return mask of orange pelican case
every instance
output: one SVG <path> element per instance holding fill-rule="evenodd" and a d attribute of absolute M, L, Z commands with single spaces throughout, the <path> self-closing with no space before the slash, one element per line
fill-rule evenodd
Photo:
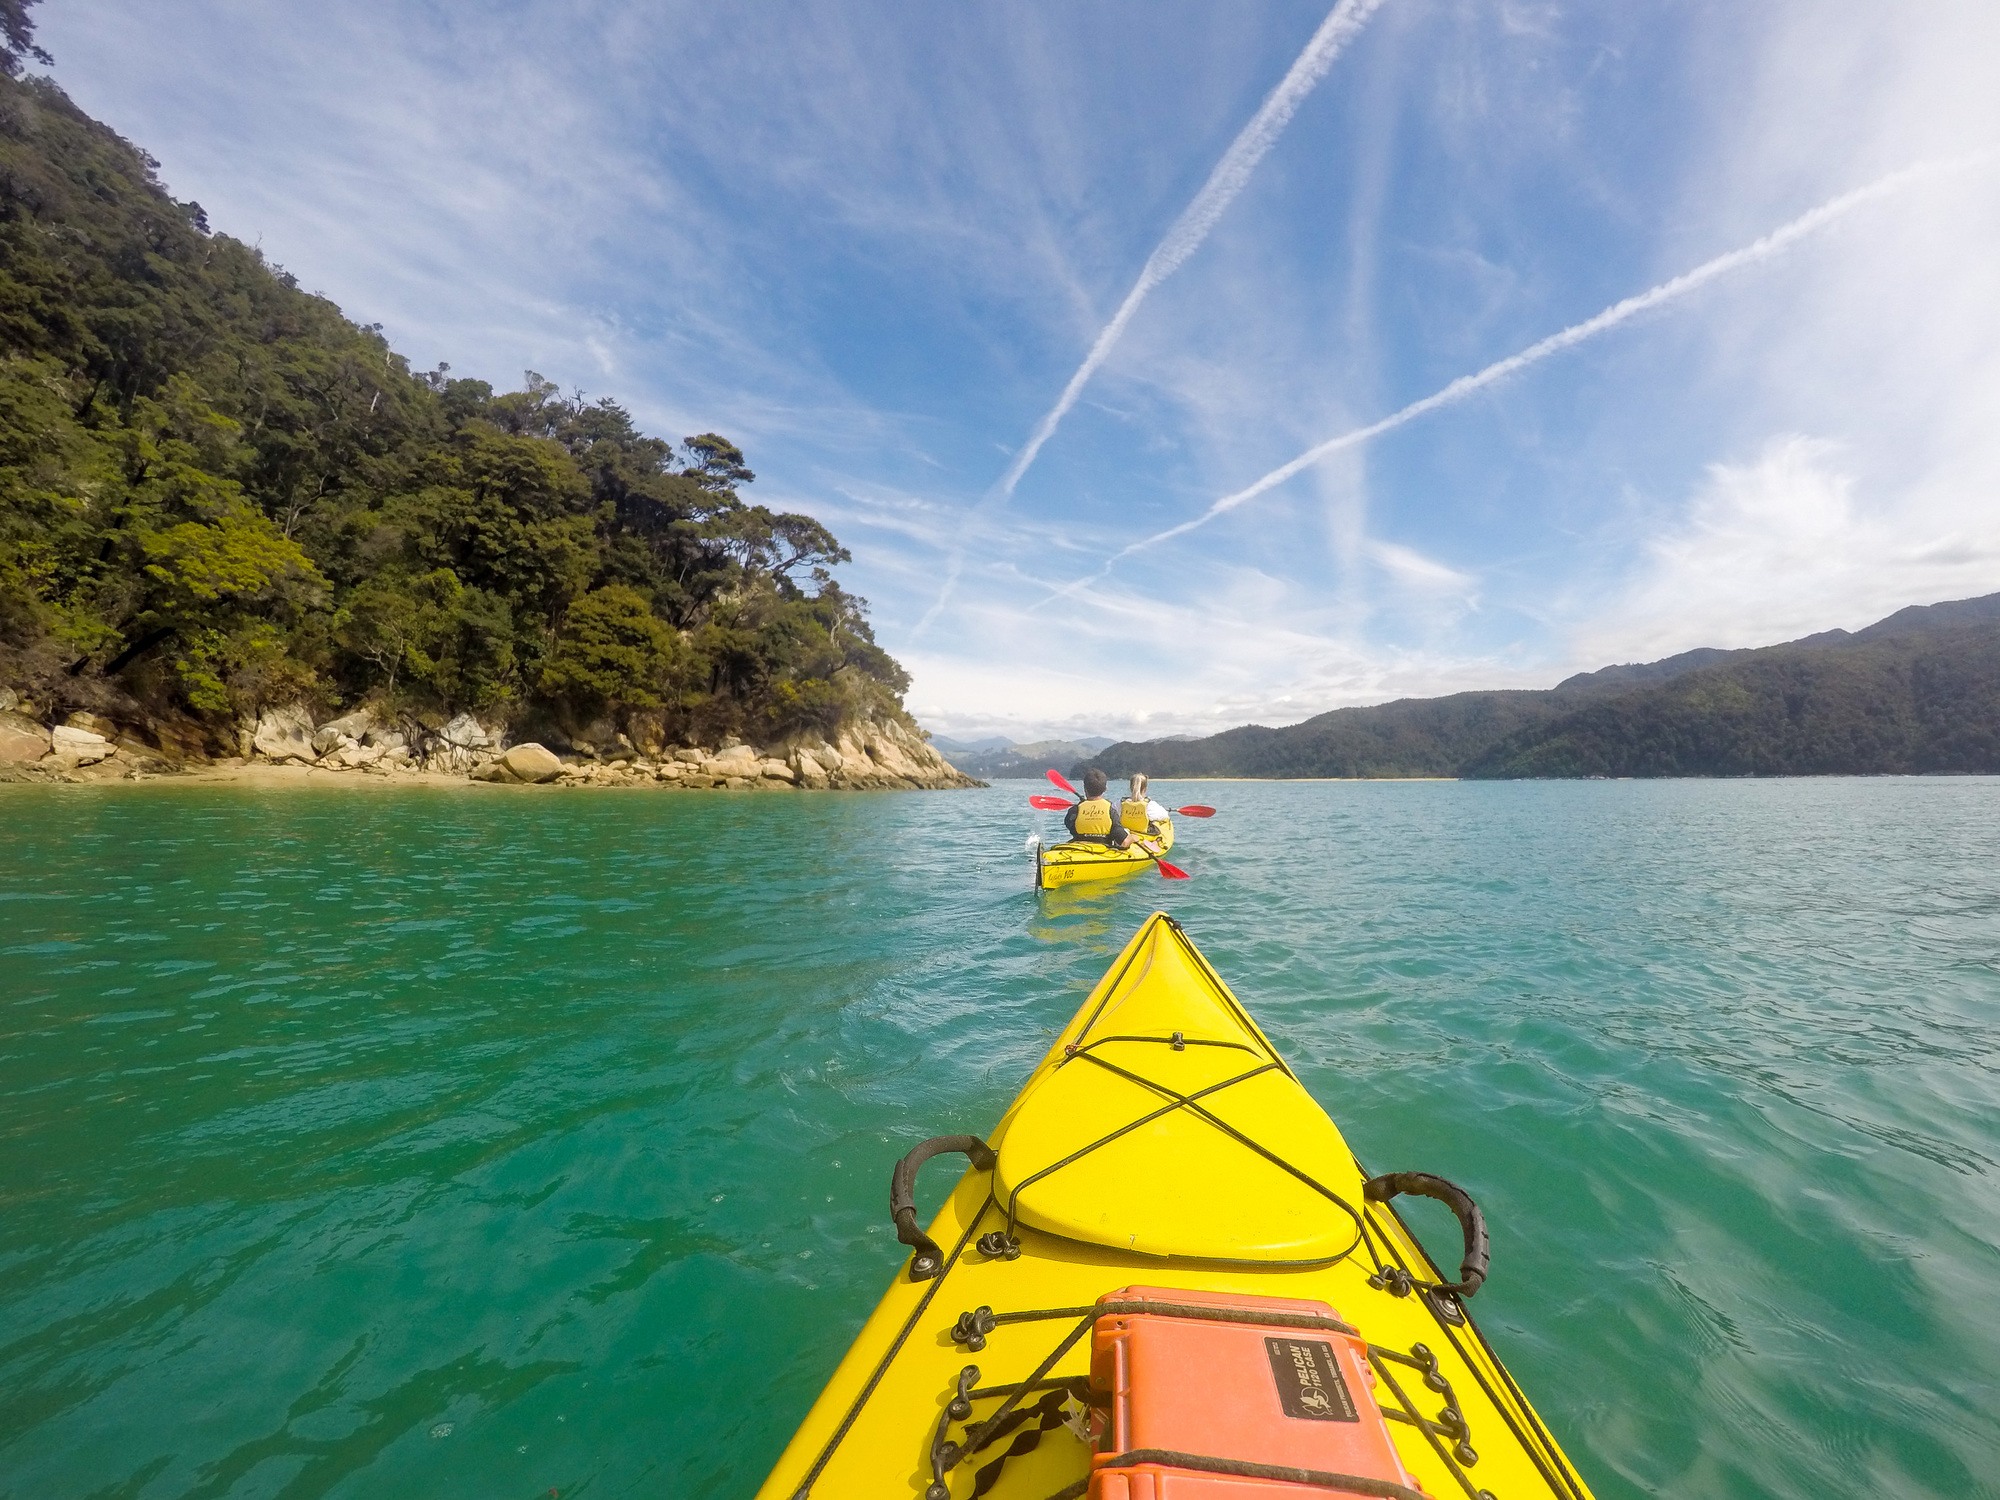
<path fill-rule="evenodd" d="M 1300 1325 L 1299 1319 L 1340 1321 L 1326 1302 L 1134 1286 L 1110 1293 L 1103 1301 L 1160 1303 L 1163 1313 L 1126 1312 L 1101 1316 L 1093 1327 L 1091 1369 L 1092 1402 L 1109 1405 L 1102 1449 L 1093 1461 L 1088 1500 L 1283 1500 L 1284 1496 L 1382 1494 L 1375 1485 L 1359 1490 L 1266 1475 L 1217 1472 L 1185 1463 L 1189 1457 L 1256 1469 L 1300 1470 L 1366 1479 L 1421 1490 L 1400 1460 L 1375 1397 L 1366 1341 L 1357 1333 Z M 1217 1309 L 1214 1321 L 1199 1315 L 1202 1308 Z"/>

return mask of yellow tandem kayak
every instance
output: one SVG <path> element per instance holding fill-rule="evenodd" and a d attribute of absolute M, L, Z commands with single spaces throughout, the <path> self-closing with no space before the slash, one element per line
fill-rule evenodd
<path fill-rule="evenodd" d="M 1036 890 L 1052 889 L 1076 882 L 1109 879 L 1153 868 L 1156 854 L 1167 854 L 1175 844 L 1172 819 L 1162 821 L 1159 836 L 1145 836 L 1152 849 L 1151 854 L 1135 840 L 1124 849 L 1115 849 L 1102 844 L 1084 841 L 1070 841 L 1048 846 L 1037 843 L 1034 850 Z"/>
<path fill-rule="evenodd" d="M 1465 1310 L 1485 1275 L 1486 1235 L 1476 1205 L 1449 1182 L 1416 1172 L 1369 1178 L 1335 1127 L 1175 921 L 1155 913 L 1098 983 L 986 1141 L 959 1135 L 924 1142 L 896 1165 L 890 1201 L 900 1240 L 913 1251 L 761 1488 L 760 1500 L 918 1496 L 933 1500 L 1290 1500 L 1323 1495 L 1589 1500 L 1586 1486 Z M 1413 1192 L 1449 1203 L 1464 1229 L 1465 1257 L 1454 1280 L 1432 1263 L 1389 1200 Z M 924 1160 L 951 1152 L 972 1161 L 926 1233 L 917 1228 L 911 1189 Z"/>

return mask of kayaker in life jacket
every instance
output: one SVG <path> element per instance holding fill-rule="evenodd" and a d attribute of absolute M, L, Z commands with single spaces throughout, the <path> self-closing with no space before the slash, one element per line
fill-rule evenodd
<path fill-rule="evenodd" d="M 1149 798 L 1147 776 L 1143 773 L 1134 773 L 1130 779 L 1130 795 L 1120 804 L 1120 820 L 1123 827 L 1137 834 L 1159 835 L 1163 824 L 1170 814 L 1163 805 Z"/>
<path fill-rule="evenodd" d="M 1065 825 L 1072 839 L 1081 842 L 1101 843 L 1113 848 L 1124 848 L 1131 842 L 1131 835 L 1119 822 L 1116 813 L 1106 797 L 1107 778 L 1101 770 L 1091 766 L 1083 775 L 1084 799 L 1070 808 L 1065 815 Z"/>

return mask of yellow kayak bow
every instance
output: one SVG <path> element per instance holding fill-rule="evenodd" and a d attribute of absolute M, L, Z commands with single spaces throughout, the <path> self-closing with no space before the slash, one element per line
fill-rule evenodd
<path fill-rule="evenodd" d="M 896 1166 L 891 1203 L 900 1238 L 913 1251 L 759 1491 L 760 1500 L 865 1497 L 1020 1500 L 1112 1495 L 1301 1497 L 1333 1495 L 1589 1500 L 1586 1486 L 1465 1310 L 1485 1275 L 1485 1227 L 1469 1196 L 1421 1172 L 1369 1178 L 1331 1122 L 1176 922 L 1153 914 L 1084 1002 L 987 1140 L 961 1135 L 925 1142 Z M 1203 1311 L 1232 1299 L 1262 1307 L 1307 1305 L 1324 1311 L 1257 1315 L 1286 1329 L 1334 1329 L 1365 1363 L 1349 1407 L 1388 1434 L 1405 1483 L 1258 1462 L 1258 1454 L 1107 1453 L 1110 1396 L 1093 1383 L 1093 1347 L 1119 1342 L 1138 1312 L 1245 1320 L 1250 1314 Z M 1417 1192 L 1452 1205 L 1464 1229 L 1465 1257 L 1454 1281 L 1434 1264 L 1388 1200 Z M 924 1160 L 956 1151 L 972 1161 L 927 1232 L 918 1229 L 911 1190 Z M 1173 1369 L 1169 1383 L 1198 1384 L 1215 1370 Z M 1302 1334 L 1268 1343 L 1295 1354 L 1317 1340 Z M 1233 1399 L 1274 1402 L 1267 1391 L 1221 1393 Z M 1288 1403 L 1271 1421 L 1312 1414 Z"/>

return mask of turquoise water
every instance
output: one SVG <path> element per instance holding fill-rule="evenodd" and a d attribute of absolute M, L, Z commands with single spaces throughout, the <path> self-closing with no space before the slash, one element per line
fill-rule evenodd
<path fill-rule="evenodd" d="M 0 788 L 0 1494 L 10 1497 L 748 1495 L 899 1262 L 884 1209 L 890 1163 L 918 1137 L 990 1125 L 1062 1020 L 1153 904 L 1178 914 L 1375 1169 L 1429 1168 L 1468 1185 L 1492 1224 L 1495 1272 L 1474 1309 L 1601 1497 L 2000 1496 L 2000 780 L 1180 786 L 1225 815 L 1184 829 L 1185 885 L 1150 878 L 1040 900 L 1027 891 L 1025 783 L 970 794 L 752 797 L 599 792 Z M 1424 1229 L 1455 1260 L 1449 1219 Z"/>

